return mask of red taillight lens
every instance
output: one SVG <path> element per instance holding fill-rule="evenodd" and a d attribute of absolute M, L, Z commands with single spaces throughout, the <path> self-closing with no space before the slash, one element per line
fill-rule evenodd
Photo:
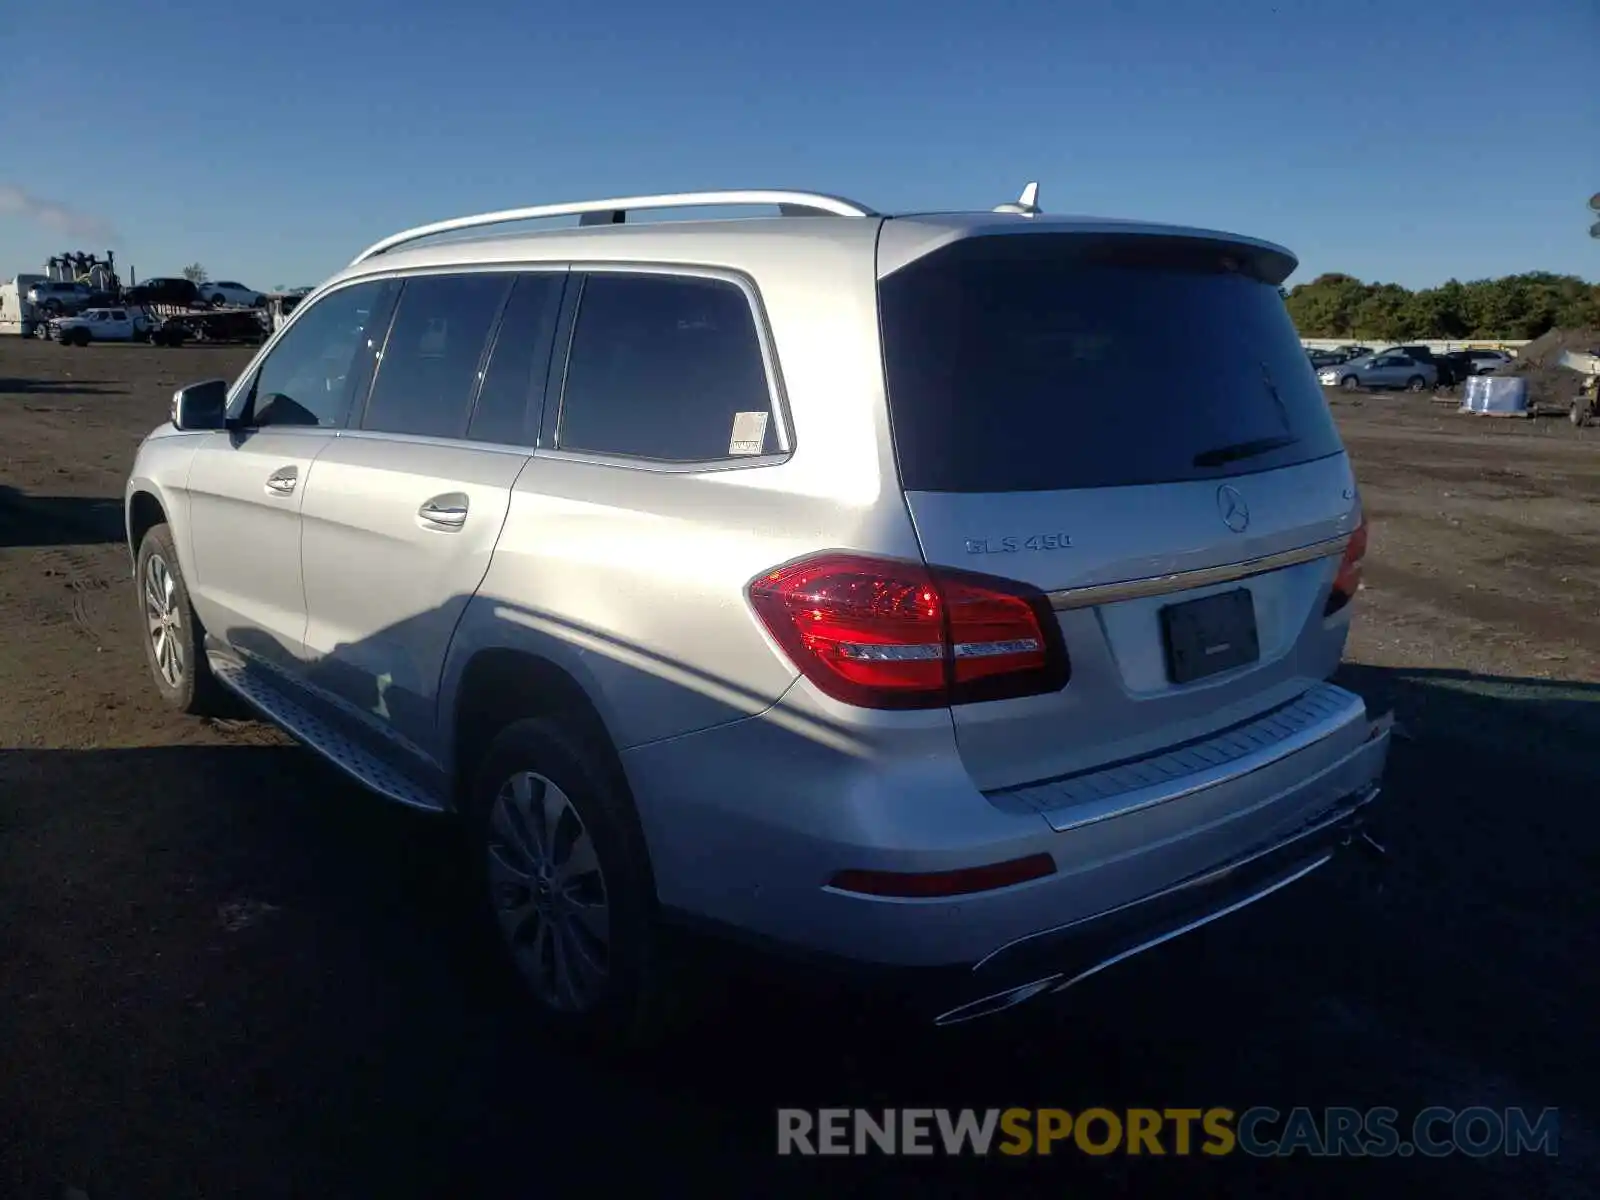
<path fill-rule="evenodd" d="M 1344 552 L 1325 610 L 1325 616 L 1333 615 L 1352 601 L 1361 586 L 1363 561 L 1366 553 L 1368 536 L 1366 519 L 1364 515 L 1360 523 L 1352 534 Z"/>
<path fill-rule="evenodd" d="M 1049 854 L 1041 853 L 1022 858 L 980 867 L 933 873 L 903 873 L 857 870 L 841 871 L 828 884 L 838 890 L 883 897 L 927 899 L 965 895 L 1007 887 L 1055 874 L 1055 863 Z"/>
<path fill-rule="evenodd" d="M 1067 681 L 1070 668 L 1054 617 L 1043 595 L 1019 584 L 969 573 L 929 569 L 924 564 L 828 553 L 793 563 L 761 576 L 749 585 L 751 603 L 771 634 L 805 676 L 828 695 L 847 703 L 870 708 L 927 708 L 1059 690 Z"/>

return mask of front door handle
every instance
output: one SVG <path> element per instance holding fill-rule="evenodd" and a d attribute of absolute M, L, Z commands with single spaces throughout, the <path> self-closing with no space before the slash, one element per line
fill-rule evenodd
<path fill-rule="evenodd" d="M 281 468 L 268 477 L 265 485 L 268 493 L 278 495 L 291 495 L 297 486 L 298 478 L 298 467 L 292 465 Z"/>
<path fill-rule="evenodd" d="M 417 514 L 419 521 L 427 527 L 446 529 L 459 529 L 464 525 L 468 512 L 469 501 L 467 495 L 460 493 L 451 493 L 431 498 L 420 506 Z"/>

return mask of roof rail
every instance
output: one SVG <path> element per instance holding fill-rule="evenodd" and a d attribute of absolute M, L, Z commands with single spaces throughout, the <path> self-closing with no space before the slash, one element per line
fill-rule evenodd
<path fill-rule="evenodd" d="M 412 228 L 387 237 L 367 248 L 351 262 L 350 267 L 404 244 L 442 233 L 527 220 L 577 215 L 583 225 L 624 223 L 628 211 L 696 207 L 776 205 L 782 215 L 829 215 L 847 217 L 872 217 L 880 214 L 855 201 L 824 194 L 782 190 L 732 190 L 630 197 L 528 207 L 454 218 Z"/>

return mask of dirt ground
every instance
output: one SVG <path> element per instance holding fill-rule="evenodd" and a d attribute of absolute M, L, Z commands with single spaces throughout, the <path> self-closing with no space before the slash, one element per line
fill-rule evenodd
<path fill-rule="evenodd" d="M 540 1039 L 463 927 L 465 902 L 437 823 L 373 801 L 275 733 L 249 721 L 198 723 L 162 712 L 145 677 L 121 533 L 120 492 L 139 437 L 162 419 L 175 384 L 237 373 L 247 350 L 59 346 L 0 338 L 0 1020 L 0 1198 L 557 1196 L 668 1180 L 702 1194 L 987 1195 L 1411 1195 L 1600 1196 L 1595 998 L 1600 992 L 1600 429 L 1468 416 L 1414 397 L 1332 396 L 1373 522 L 1367 582 L 1342 681 L 1400 716 L 1385 792 L 1388 871 L 1341 870 L 1105 975 L 1058 1008 L 938 1037 L 843 1008 L 747 987 L 731 990 L 683 1044 L 646 1063 L 608 1064 Z M 1408 1116 L 1428 1105 L 1561 1108 L 1559 1157 L 1159 1160 L 1067 1154 L 1016 1162 L 777 1160 L 775 1106 L 916 1106 L 1392 1106 Z"/>

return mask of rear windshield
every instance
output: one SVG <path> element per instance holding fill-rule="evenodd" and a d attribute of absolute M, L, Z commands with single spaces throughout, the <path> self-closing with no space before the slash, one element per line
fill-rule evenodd
<path fill-rule="evenodd" d="M 1150 484 L 1222 477 L 1295 465 L 1342 450 L 1326 401 L 1274 283 L 1256 279 L 1218 243 L 1145 236 L 1102 238 L 1043 233 L 969 238 L 912 262 L 880 282 L 880 303 L 892 427 L 904 488 L 918 491 L 997 492 Z"/>

